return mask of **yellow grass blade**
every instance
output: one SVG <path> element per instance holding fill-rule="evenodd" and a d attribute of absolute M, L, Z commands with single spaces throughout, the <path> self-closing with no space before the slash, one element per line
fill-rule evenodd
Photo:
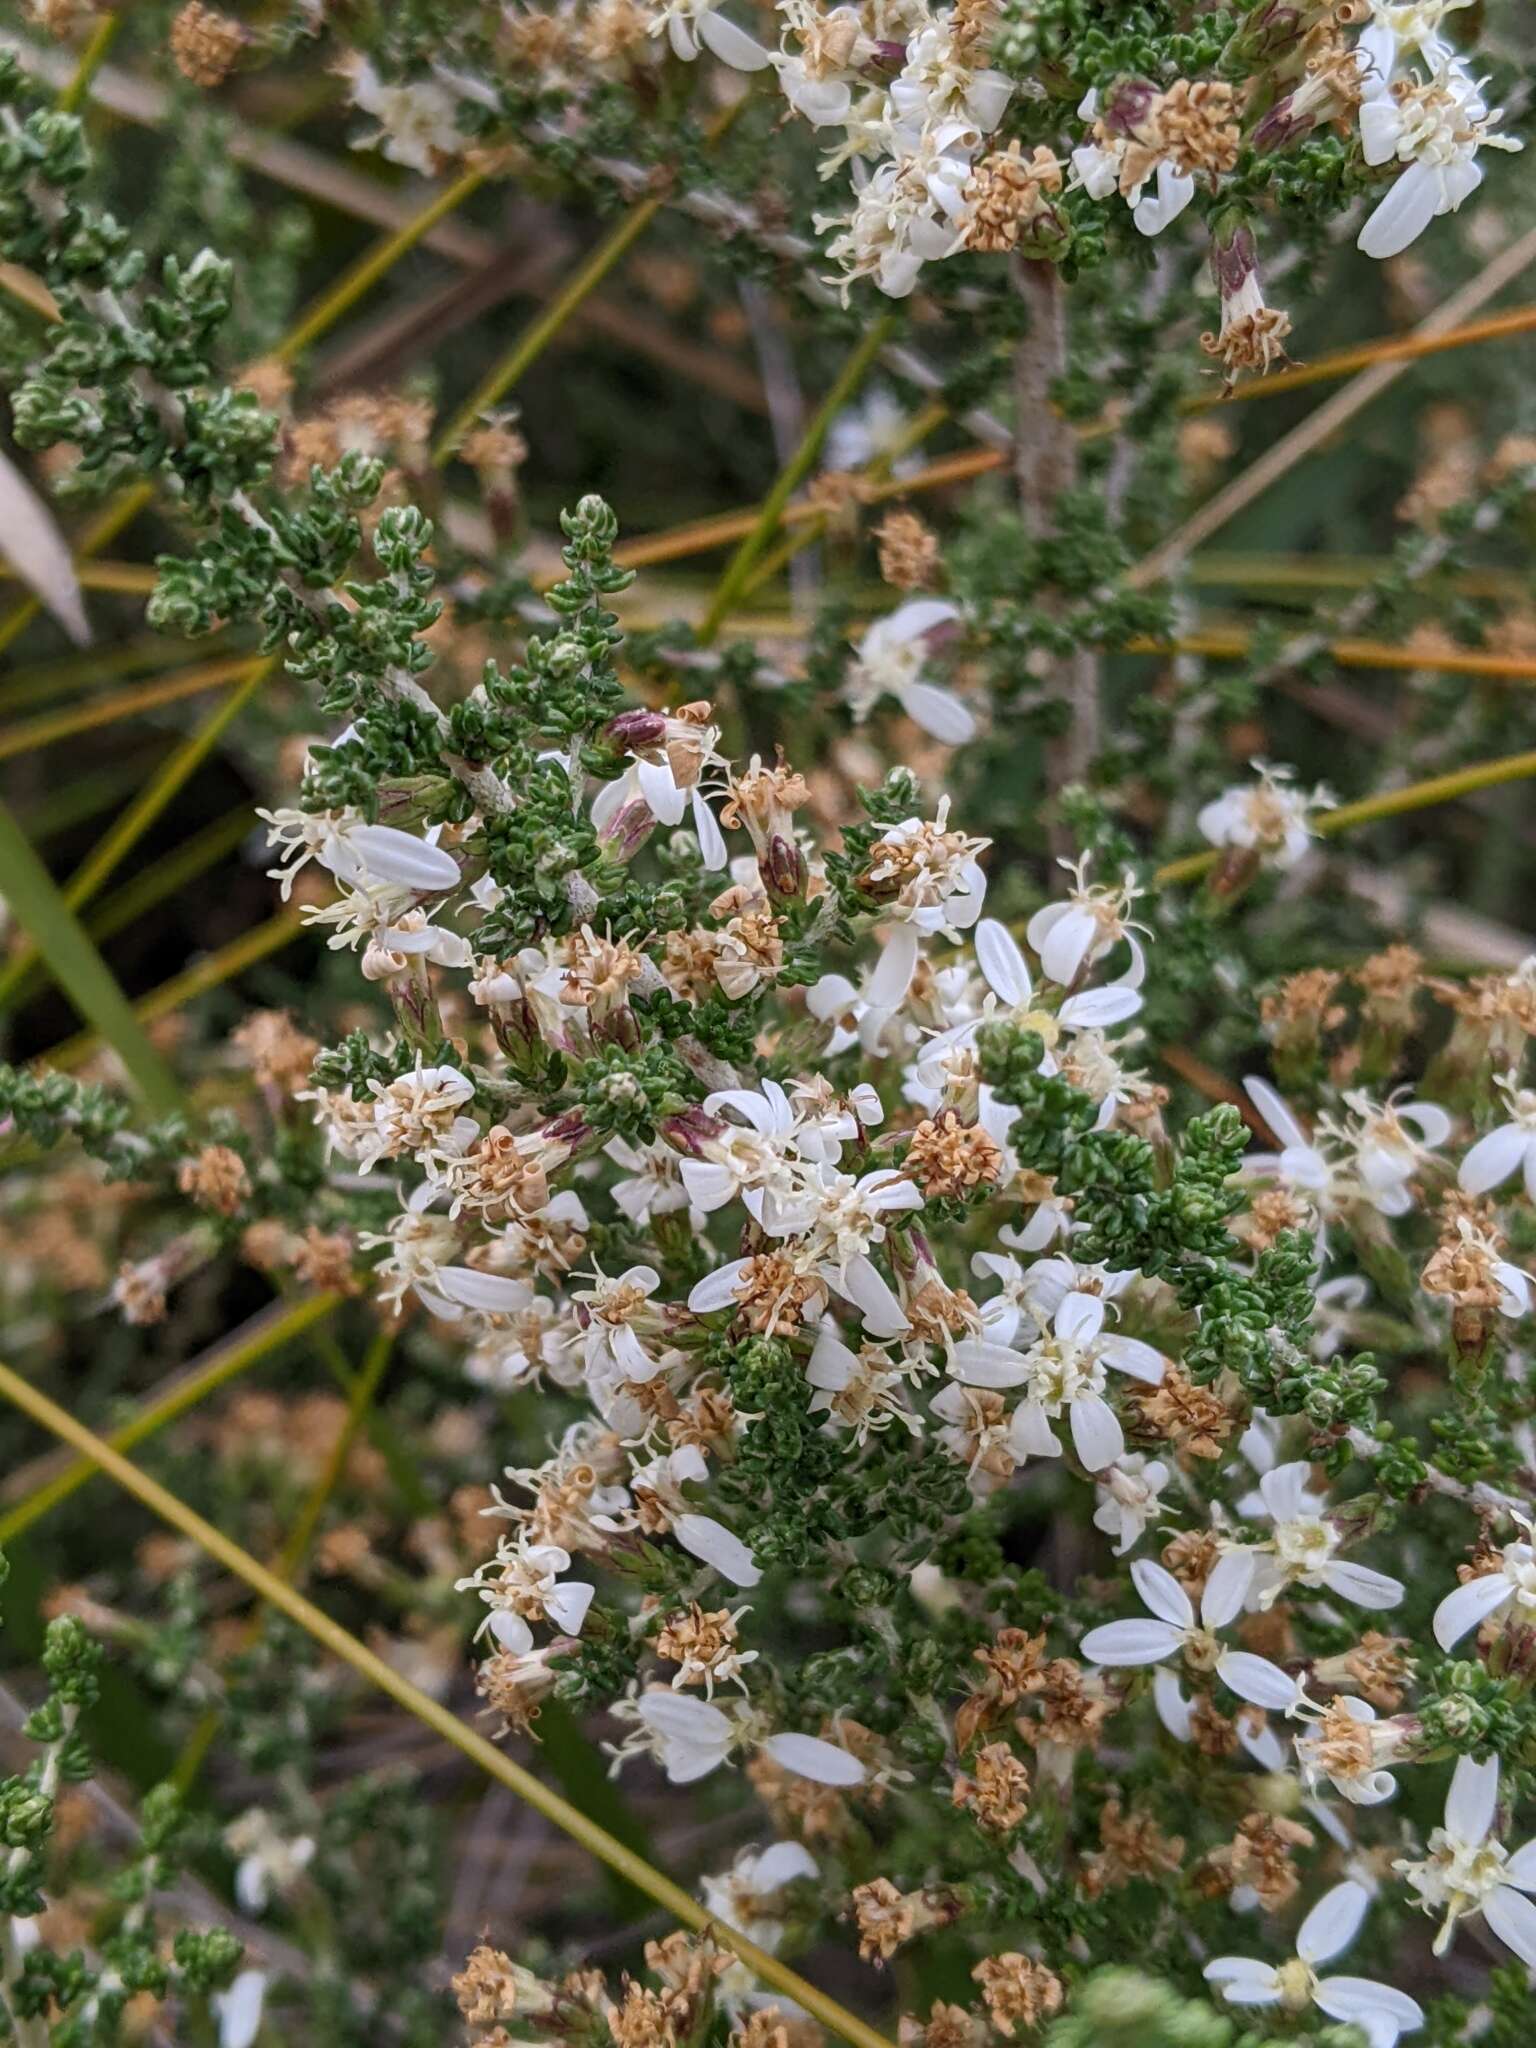
<path fill-rule="evenodd" d="M 775 534 L 793 493 L 815 462 L 832 422 L 853 397 L 897 323 L 894 313 L 887 312 L 872 324 L 851 354 L 804 429 L 801 437 L 723 573 L 717 590 L 698 632 L 700 643 L 709 646 L 742 593 L 763 551 Z"/>
<path fill-rule="evenodd" d="M 892 2048 L 883 2034 L 710 1913 L 688 1893 L 412 1683 L 269 1568 L 265 1566 L 4 1364 L 0 1364 L 0 1394 L 57 1438 L 70 1444 L 149 1510 L 188 1538 L 367 1682 L 390 1698 L 684 1925 L 734 1953 L 762 1984 L 787 1996 L 854 2048 Z"/>
<path fill-rule="evenodd" d="M 120 1452 L 134 1448 L 224 1385 L 330 1315 L 341 1301 L 339 1294 L 322 1293 L 293 1304 L 277 1303 L 222 1340 L 182 1374 L 160 1396 L 147 1402 L 130 1421 L 104 1439 Z M 95 1460 L 83 1457 L 74 1461 L 0 1515 L 0 1545 L 23 1533 L 89 1481 L 99 1469 Z"/>
<path fill-rule="evenodd" d="M 1320 836 L 1331 836 L 1367 823 L 1429 807 L 1508 782 L 1536 777 L 1536 751 L 1501 757 L 1368 797 L 1314 816 L 1311 829 Z M 1196 880 L 1214 867 L 1221 855 L 1217 848 L 1164 864 L 1152 878 L 1160 886 Z"/>

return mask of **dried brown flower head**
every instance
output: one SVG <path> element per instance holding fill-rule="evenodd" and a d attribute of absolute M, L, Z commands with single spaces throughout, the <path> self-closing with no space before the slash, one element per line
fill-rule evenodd
<path fill-rule="evenodd" d="M 952 1805 L 972 1812 L 978 1824 L 990 1833 L 1005 1834 L 1018 1826 L 1027 1815 L 1030 1783 L 1027 1767 L 1004 1743 L 998 1742 L 984 1746 L 974 1759 L 974 1776 L 958 1775 L 952 1787 Z"/>
<path fill-rule="evenodd" d="M 1279 1911 L 1293 1899 L 1300 1885 L 1300 1875 L 1293 1860 L 1295 1850 L 1311 1847 L 1315 1839 L 1308 1827 L 1284 1817 L 1254 1811 L 1243 1820 L 1231 1842 L 1209 1852 L 1200 1866 L 1198 1881 L 1212 1896 L 1224 1895 L 1241 1886 L 1251 1889 L 1267 1911 Z"/>
<path fill-rule="evenodd" d="M 1204 1459 L 1219 1458 L 1237 1419 L 1212 1390 L 1197 1385 L 1176 1368 L 1169 1368 L 1159 1386 L 1138 1392 L 1135 1400 L 1144 1426 L 1166 1440 L 1184 1455 Z"/>
<path fill-rule="evenodd" d="M 1101 1810 L 1098 1829 L 1103 1847 L 1085 1860 L 1082 1883 L 1085 1890 L 1093 1897 L 1139 1878 L 1157 1879 L 1176 1875 L 1182 1866 L 1185 1844 L 1183 1838 L 1166 1836 L 1152 1817 L 1144 1813 L 1126 1815 L 1119 1798 L 1110 1798 Z"/>
<path fill-rule="evenodd" d="M 962 2006 L 935 2000 L 926 2023 L 913 2015 L 902 2015 L 898 2028 L 898 2048 L 981 2048 L 987 2037 L 987 2025 L 980 2015 Z"/>
<path fill-rule="evenodd" d="M 318 1042 L 300 1030 L 286 1011 L 253 1011 L 231 1035 L 231 1042 L 260 1086 L 276 1088 L 283 1096 L 290 1096 L 307 1086 L 313 1062 L 319 1050 Z"/>
<path fill-rule="evenodd" d="M 939 562 L 939 539 L 918 514 L 903 508 L 895 508 L 887 513 L 876 532 L 880 575 L 893 588 L 908 590 L 929 588 L 933 583 Z"/>
<path fill-rule="evenodd" d="M 1031 2029 L 1061 2009 L 1064 1993 L 1062 1982 L 1048 1967 L 1019 1952 L 1006 1952 L 978 1963 L 970 1975 L 982 1987 L 983 1997 L 994 2029 L 1011 2039 L 1018 2028 Z"/>
<path fill-rule="evenodd" d="M 234 68 L 252 38 L 237 20 L 195 0 L 188 0 L 173 19 L 170 32 L 170 52 L 178 70 L 193 83 L 207 89 L 221 85 Z"/>
<path fill-rule="evenodd" d="M 982 252 L 999 253 L 1014 250 L 1042 222 L 1042 216 L 1050 216 L 1058 234 L 1062 231 L 1050 203 L 1050 196 L 1062 190 L 1064 169 L 1052 150 L 1040 144 L 1027 156 L 1017 138 L 1003 150 L 993 152 L 977 161 L 964 190 L 970 210 L 965 233 L 966 247 Z"/>
<path fill-rule="evenodd" d="M 235 1214 L 251 1193 L 251 1184 L 245 1164 L 238 1153 L 223 1145 L 210 1145 L 194 1156 L 181 1160 L 177 1172 L 178 1187 L 199 1205 L 226 1216 Z"/>
<path fill-rule="evenodd" d="M 912 1135 L 904 1162 L 905 1169 L 929 1198 L 957 1197 L 997 1181 L 1003 1157 L 998 1145 L 979 1124 L 965 1124 L 954 1109 L 943 1109 L 917 1126 Z"/>

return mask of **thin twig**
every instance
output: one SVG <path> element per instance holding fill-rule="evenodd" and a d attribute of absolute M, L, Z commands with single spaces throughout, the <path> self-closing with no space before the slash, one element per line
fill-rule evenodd
<path fill-rule="evenodd" d="M 1191 552 L 1265 493 L 1277 481 L 1348 423 L 1403 375 L 1412 358 L 1398 355 L 1380 359 L 1320 406 L 1216 494 L 1171 535 L 1134 566 L 1127 579 L 1131 587 L 1140 588 L 1169 576 Z M 1467 285 L 1455 293 L 1414 330 L 1414 338 L 1432 340 L 1460 327 L 1536 259 L 1536 231 L 1533 227 L 1492 261 Z"/>

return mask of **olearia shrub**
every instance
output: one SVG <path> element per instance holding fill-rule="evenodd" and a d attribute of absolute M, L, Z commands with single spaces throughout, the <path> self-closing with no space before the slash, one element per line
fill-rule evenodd
<path fill-rule="evenodd" d="M 146 7 L 136 21 L 37 0 L 0 51 L 0 366 L 21 502 L 0 497 L 0 549 L 68 625 L 83 586 L 161 661 L 228 655 L 248 684 L 239 840 L 260 817 L 264 912 L 297 969 L 255 949 L 140 1004 L 173 1099 L 145 1102 L 132 1012 L 99 1002 L 98 948 L 144 916 L 153 869 L 94 912 L 90 862 L 58 890 L 0 849 L 14 908 L 0 1182 L 10 1405 L 41 1384 L 193 1511 L 163 1528 L 10 1424 L 0 1533 L 28 1563 L 16 1696 L 35 1762 L 0 1787 L 0 2040 L 814 2048 L 842 2024 L 856 2048 L 1149 2048 L 1520 2048 L 1536 1960 L 1536 1096 L 1528 806 L 1491 793 L 1528 776 L 1534 432 L 1522 368 L 1470 373 L 1466 334 L 1536 215 L 1517 163 L 1533 56 L 1518 10 L 1444 0 L 920 1 L 585 0 L 556 6 Z M 1457 362 L 1378 463 L 1310 426 L 1250 447 L 1259 470 L 1325 460 L 1333 485 L 1250 535 L 1274 558 L 1231 616 L 1198 611 L 1221 473 L 1300 336 L 1328 337 L 1350 292 Z M 404 232 L 344 287 L 359 294 L 416 247 L 398 191 L 326 156 L 338 139 L 483 208 L 484 228 L 432 216 L 470 273 L 313 369 L 305 350 L 342 307 L 310 213 L 257 190 L 272 175 Z M 698 534 L 622 528 L 688 464 L 755 477 L 763 449 L 710 423 L 751 335 L 777 441 L 753 510 L 700 543 L 737 549 L 703 596 L 668 573 Z M 575 315 L 670 350 L 702 381 L 659 422 L 561 368 L 520 416 L 506 396 Z M 435 1700 L 700 1903 L 686 1928 L 453 1755 Z M 494 310 L 521 212 L 600 221 L 512 353 Z M 108 1793 L 63 1826 L 90 1768 L 82 1715 L 136 1798 L 137 1854 L 104 1876 Z M 174 128 L 149 193 L 81 105 L 96 81 L 106 106 Z M 35 1041 L 28 976 L 55 974 L 109 1048 Z M 602 294 L 655 213 L 674 237 L 635 279 L 674 324 Z M 265 1612 L 208 1525 L 306 1599 Z M 169 773 L 196 791 L 209 755 L 189 722 Z M 1439 840 L 1387 820 L 1466 800 Z M 22 463 L 77 526 L 69 557 Z M 130 560 L 84 573 L 136 512 Z"/>

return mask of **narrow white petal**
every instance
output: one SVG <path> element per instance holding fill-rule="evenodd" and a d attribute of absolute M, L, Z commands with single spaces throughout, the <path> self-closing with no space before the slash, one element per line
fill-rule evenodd
<path fill-rule="evenodd" d="M 1097 920 L 1087 911 L 1068 905 L 1064 914 L 1053 922 L 1039 947 L 1042 966 L 1049 978 L 1065 986 L 1070 985 L 1081 970 L 1098 935 Z"/>
<path fill-rule="evenodd" d="M 881 622 L 888 639 L 902 643 L 925 636 L 941 626 L 956 621 L 960 615 L 955 605 L 943 599 L 924 598 L 909 600 Z"/>
<path fill-rule="evenodd" d="M 1372 2048 L 1386 2048 L 1402 2033 L 1424 2025 L 1424 2012 L 1415 1999 L 1394 1987 L 1365 1979 L 1343 1976 L 1321 1980 L 1314 1990 L 1314 2002 L 1321 2011 L 1341 2022 L 1357 2024 L 1365 2030 Z"/>
<path fill-rule="evenodd" d="M 1276 1521 L 1287 1522 L 1299 1519 L 1307 1512 L 1310 1468 L 1304 1461 L 1293 1461 L 1272 1468 L 1261 1477 L 1259 1489 L 1267 1512 Z"/>
<path fill-rule="evenodd" d="M 1356 1605 L 1374 1611 L 1384 1611 L 1400 1605 L 1405 1590 L 1401 1582 L 1381 1572 L 1347 1561 L 1334 1561 L 1325 1567 L 1320 1575 L 1326 1587 Z"/>
<path fill-rule="evenodd" d="M 841 1291 L 859 1308 L 866 1332 L 874 1337 L 891 1337 L 905 1332 L 910 1326 L 897 1296 L 868 1256 L 860 1255 L 849 1260 L 841 1281 Z"/>
<path fill-rule="evenodd" d="M 564 1633 L 574 1635 L 580 1633 L 587 1611 L 595 1592 L 595 1586 L 579 1582 L 571 1582 L 557 1587 L 545 1600 L 545 1611 L 551 1621 Z"/>
<path fill-rule="evenodd" d="M 1192 1629 L 1195 1621 L 1195 1613 L 1187 1592 L 1177 1579 L 1163 1566 L 1150 1559 L 1138 1559 L 1130 1566 L 1133 1584 L 1150 1612 L 1160 1620 L 1182 1631 Z"/>
<path fill-rule="evenodd" d="M 916 929 L 909 923 L 901 923 L 895 927 L 885 942 L 881 954 L 866 990 L 866 1001 L 877 1010 L 895 1010 L 904 999 L 916 968 L 919 950 L 919 939 Z"/>
<path fill-rule="evenodd" d="M 1104 1339 L 1100 1348 L 1102 1357 L 1107 1364 L 1145 1383 L 1158 1385 L 1164 1377 L 1167 1362 L 1163 1354 L 1140 1340 L 1113 1335 Z"/>
<path fill-rule="evenodd" d="M 1243 1087 L 1260 1116 L 1283 1147 L 1308 1148 L 1308 1138 L 1288 1104 L 1268 1082 L 1256 1076 L 1244 1079 Z"/>
<path fill-rule="evenodd" d="M 1478 1626 L 1511 1596 L 1512 1590 L 1509 1580 L 1501 1570 L 1466 1581 L 1444 1597 L 1435 1610 L 1433 1628 L 1436 1641 L 1443 1651 L 1449 1652 L 1462 1637 Z"/>
<path fill-rule="evenodd" d="M 1091 989 L 1069 998 L 1061 1006 L 1058 1014 L 1061 1025 L 1071 1030 L 1107 1028 L 1127 1020 L 1142 1008 L 1142 999 L 1135 989 L 1122 985 L 1112 985 Z"/>
<path fill-rule="evenodd" d="M 90 644 L 91 634 L 71 553 L 46 502 L 36 493 L 7 455 L 0 451 L 0 551 L 21 579 L 79 647 Z"/>
<path fill-rule="evenodd" d="M 799 1879 L 814 1878 L 818 1875 L 818 1866 L 808 1850 L 799 1842 L 787 1841 L 773 1844 L 756 1858 L 752 1868 L 752 1888 L 758 1894 L 774 1892 Z"/>
<path fill-rule="evenodd" d="M 1217 1673 L 1233 1692 L 1249 1702 L 1272 1710 L 1285 1711 L 1295 1704 L 1299 1689 L 1296 1681 L 1269 1660 L 1251 1653 L 1231 1651 L 1223 1653 L 1216 1664 Z"/>
<path fill-rule="evenodd" d="M 526 1620 L 509 1610 L 502 1609 L 491 1612 L 486 1625 L 488 1633 L 493 1636 L 500 1646 L 515 1655 L 523 1655 L 532 1648 L 534 1640 L 533 1633 Z"/>
<path fill-rule="evenodd" d="M 720 1708 L 687 1694 L 661 1687 L 648 1689 L 640 1695 L 637 1705 L 641 1720 L 659 1735 L 681 1741 L 720 1746 L 728 1743 L 732 1730 L 731 1720 Z"/>
<path fill-rule="evenodd" d="M 1042 1406 L 1038 1401 L 1026 1400 L 1015 1410 L 1009 1429 L 1009 1448 L 1017 1458 L 1040 1457 L 1052 1458 L 1061 1456 L 1061 1448 Z"/>
<path fill-rule="evenodd" d="M 665 1744 L 664 1767 L 669 1782 L 676 1785 L 691 1784 L 712 1773 L 725 1759 L 729 1752 L 729 1742 L 717 1745 L 697 1746 L 685 1743 Z"/>
<path fill-rule="evenodd" d="M 1231 1622 L 1242 1609 L 1252 1583 L 1256 1562 L 1253 1553 L 1242 1547 L 1223 1551 L 1218 1558 L 1206 1582 L 1201 1601 L 1201 1618 L 1206 1629 L 1219 1630 Z"/>
<path fill-rule="evenodd" d="M 1192 1740 L 1193 1724 L 1191 1703 L 1185 1699 L 1179 1682 L 1173 1671 L 1160 1667 L 1153 1675 L 1154 1706 L 1160 1721 L 1169 1734 L 1182 1743 Z"/>
<path fill-rule="evenodd" d="M 468 1267 L 448 1266 L 439 1269 L 435 1277 L 439 1291 L 455 1304 L 487 1313 L 516 1314 L 526 1299 L 526 1284 L 513 1277 L 499 1275 Z"/>
<path fill-rule="evenodd" d="M 711 1566 L 732 1584 L 740 1588 L 754 1587 L 760 1580 L 761 1574 L 747 1546 L 736 1536 L 710 1517 L 686 1512 L 673 1518 L 672 1529 L 681 1545 L 693 1555 Z"/>
<path fill-rule="evenodd" d="M 816 1737 L 798 1733 L 783 1733 L 769 1737 L 763 1744 L 764 1750 L 784 1768 L 819 1783 L 839 1787 L 850 1787 L 865 1782 L 866 1772 L 864 1765 L 846 1750 L 835 1744 Z"/>
<path fill-rule="evenodd" d="M 215 1994 L 210 2002 L 219 2020 L 219 2048 L 251 2048 L 261 2030 L 267 1977 L 263 1970 L 253 1968 L 240 1971 L 227 1990 Z"/>
<path fill-rule="evenodd" d="M 1518 1124 L 1505 1124 L 1488 1132 L 1471 1147 L 1463 1159 L 1459 1173 L 1460 1184 L 1464 1191 L 1477 1195 L 1487 1193 L 1512 1176 L 1524 1162 L 1529 1141 L 1527 1133 Z"/>
<path fill-rule="evenodd" d="M 635 769 L 638 785 L 648 807 L 659 822 L 669 826 L 681 824 L 687 808 L 687 793 L 678 787 L 670 767 L 662 763 L 638 760 Z"/>
<path fill-rule="evenodd" d="M 1091 1342 L 1101 1331 L 1105 1317 L 1105 1305 L 1102 1297 L 1070 1291 L 1062 1300 L 1054 1320 L 1054 1333 L 1065 1341 L 1081 1344 Z"/>
<path fill-rule="evenodd" d="M 977 923 L 973 940 L 978 964 L 988 984 L 1003 1002 L 1012 1007 L 1019 1007 L 1027 1003 L 1033 996 L 1032 979 L 1020 949 L 1005 926 L 998 920 L 987 918 Z"/>
<path fill-rule="evenodd" d="M 1022 1384 L 1029 1376 L 1029 1366 L 1020 1353 L 1008 1347 L 978 1339 L 964 1339 L 955 1345 L 950 1362 L 950 1372 L 964 1384 L 993 1389 L 1009 1388 Z"/>
<path fill-rule="evenodd" d="M 1385 260 L 1402 253 L 1418 238 L 1434 217 L 1439 199 L 1439 186 L 1435 169 L 1425 161 L 1415 162 L 1398 177 L 1367 220 L 1356 242 L 1361 252 L 1377 260 Z"/>
<path fill-rule="evenodd" d="M 706 1314 L 734 1305 L 736 1298 L 735 1290 L 744 1269 L 749 1262 L 745 1259 L 738 1259 L 707 1275 L 694 1286 L 688 1297 L 687 1306 L 695 1314 Z"/>
<path fill-rule="evenodd" d="M 1268 2006 L 1279 2002 L 1281 1994 L 1277 1973 L 1272 1966 L 1255 1959 L 1239 1957 L 1219 1957 L 1207 1964 L 1204 1973 L 1206 1980 L 1214 1985 L 1229 2003 L 1248 2006 Z"/>
<path fill-rule="evenodd" d="M 1183 1639 L 1182 1631 L 1165 1622 L 1147 1618 L 1113 1622 L 1088 1631 L 1079 1642 L 1079 1651 L 1087 1661 L 1110 1668 L 1128 1668 L 1161 1662 L 1179 1648 Z"/>
<path fill-rule="evenodd" d="M 1491 1931 L 1529 1967 L 1536 1968 L 1536 1904 L 1512 1886 L 1505 1884 L 1498 1887 L 1488 1898 L 1484 1907 L 1484 1916 Z"/>
<path fill-rule="evenodd" d="M 1370 1900 L 1370 1894 L 1362 1884 L 1352 1880 L 1333 1887 L 1312 1908 L 1303 1921 L 1297 1935 L 1297 1954 L 1312 1967 L 1330 1961 L 1346 1949 L 1358 1933 Z"/>
<path fill-rule="evenodd" d="M 1070 1403 L 1069 1418 L 1074 1447 L 1083 1466 L 1090 1472 L 1102 1471 L 1124 1456 L 1125 1444 L 1123 1430 L 1113 1410 L 1101 1395 L 1085 1394 Z"/>
<path fill-rule="evenodd" d="M 461 879 L 460 867 L 449 852 L 416 836 L 391 826 L 363 824 L 352 827 L 345 835 L 345 845 L 371 878 L 422 893 L 447 891 L 458 887 Z"/>
<path fill-rule="evenodd" d="M 700 38 L 716 57 L 738 71 L 753 72 L 766 68 L 771 62 L 770 53 L 744 31 L 716 12 L 707 12 L 700 17 L 697 28 Z"/>
<path fill-rule="evenodd" d="M 906 714 L 924 730 L 945 745 L 956 746 L 969 741 L 976 731 L 976 721 L 968 707 L 950 690 L 914 679 L 900 690 L 900 701 Z"/>
<path fill-rule="evenodd" d="M 680 1162 L 679 1171 L 684 1187 L 693 1205 L 707 1211 L 718 1209 L 734 1197 L 735 1183 L 729 1168 L 716 1162 L 685 1158 Z"/>
<path fill-rule="evenodd" d="M 1445 1812 L 1445 1829 L 1457 1841 L 1470 1845 L 1482 1843 L 1492 1827 L 1498 1793 L 1500 1770 L 1499 1758 L 1495 1755 L 1480 1763 L 1464 1756 L 1458 1760 L 1447 1797 Z"/>
<path fill-rule="evenodd" d="M 719 872 L 727 867 L 729 860 L 728 848 L 713 812 L 708 803 L 696 789 L 692 797 L 692 815 L 696 834 L 699 840 L 703 865 L 708 872 Z"/>
<path fill-rule="evenodd" d="M 1417 1130 L 1426 1146 L 1437 1147 L 1443 1145 L 1452 1132 L 1453 1122 L 1447 1111 L 1438 1104 L 1425 1101 L 1414 1101 L 1398 1105 L 1397 1114 L 1400 1121 Z"/>

